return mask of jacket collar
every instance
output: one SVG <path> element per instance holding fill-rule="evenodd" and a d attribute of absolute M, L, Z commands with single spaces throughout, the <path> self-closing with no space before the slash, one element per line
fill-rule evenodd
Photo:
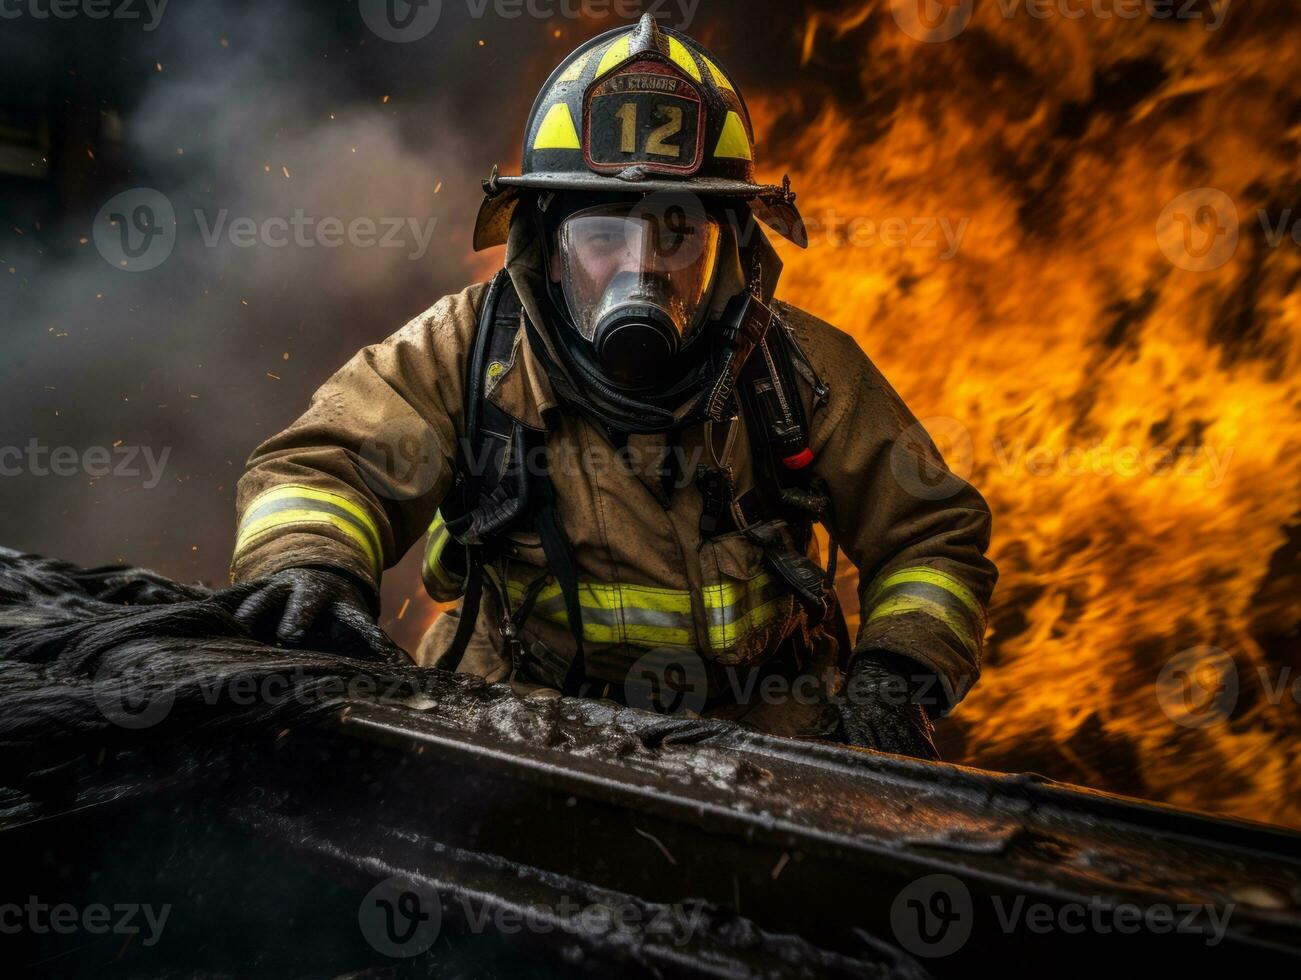
<path fill-rule="evenodd" d="M 531 348 L 530 338 L 522 328 L 516 334 L 510 362 L 488 389 L 486 398 L 525 427 L 541 431 L 546 429 L 545 414 L 559 403 L 545 368 Z M 535 324 L 544 323 L 539 298 L 545 291 L 543 276 L 541 249 L 527 222 L 514 221 L 507 244 L 506 268 L 526 316 Z M 543 343 L 549 343 L 541 331 L 537 331 Z M 551 351 L 552 361 L 558 360 Z"/>

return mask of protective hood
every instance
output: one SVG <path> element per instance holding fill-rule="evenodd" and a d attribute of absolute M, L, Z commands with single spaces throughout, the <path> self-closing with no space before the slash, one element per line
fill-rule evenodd
<path fill-rule="evenodd" d="M 526 341 L 559 400 L 588 413 L 610 429 L 628 433 L 651 433 L 680 429 L 699 417 L 702 401 L 712 379 L 709 359 L 702 360 L 700 377 L 686 377 L 665 391 L 642 393 L 631 396 L 612 387 L 602 378 L 599 366 L 565 341 L 565 332 L 573 329 L 561 311 L 557 310 L 548 286 L 545 254 L 531 204 L 512 221 L 507 246 L 506 267 L 527 316 Z M 783 266 L 763 231 L 750 219 L 742 224 L 739 237 L 729 230 L 721 238 L 714 285 L 699 324 L 701 342 L 707 342 L 711 323 L 721 316 L 729 300 L 754 284 L 762 300 L 770 302 Z"/>

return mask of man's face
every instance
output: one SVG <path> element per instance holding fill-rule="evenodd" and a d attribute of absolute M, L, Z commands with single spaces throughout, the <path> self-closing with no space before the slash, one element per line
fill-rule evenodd
<path fill-rule="evenodd" d="M 672 321 L 680 337 L 686 337 L 696 324 L 701 305 L 709 294 L 717 264 L 721 231 L 718 221 L 698 206 L 676 203 L 653 208 L 645 201 L 600 205 L 580 210 L 561 221 L 551 253 L 550 274 L 553 282 L 563 283 L 566 299 L 579 332 L 590 340 L 601 317 L 613 307 L 628 301 L 656 305 Z"/>

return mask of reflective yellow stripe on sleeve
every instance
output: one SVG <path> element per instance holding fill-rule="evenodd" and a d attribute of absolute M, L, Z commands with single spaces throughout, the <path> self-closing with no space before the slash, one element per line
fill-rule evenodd
<path fill-rule="evenodd" d="M 984 608 L 969 588 L 954 576 L 930 566 L 914 566 L 894 571 L 880 581 L 873 591 L 865 624 L 885 618 L 910 613 L 920 613 L 945 624 L 970 652 L 974 653 L 979 650 L 986 628 L 986 616 Z"/>
<path fill-rule="evenodd" d="M 237 535 L 235 550 L 237 556 L 250 547 L 263 535 L 276 530 L 298 526 L 325 525 L 342 532 L 365 554 L 374 573 L 378 575 L 383 567 L 383 551 L 379 529 L 366 511 L 353 500 L 333 492 L 300 485 L 282 485 L 267 491 L 255 498 L 244 512 Z"/>
<path fill-rule="evenodd" d="M 429 530 L 424 561 L 426 577 L 439 591 L 440 596 L 455 597 L 463 592 L 465 585 L 463 577 L 452 572 L 447 568 L 442 559 L 449 545 L 454 543 L 440 511 L 437 511 Z"/>

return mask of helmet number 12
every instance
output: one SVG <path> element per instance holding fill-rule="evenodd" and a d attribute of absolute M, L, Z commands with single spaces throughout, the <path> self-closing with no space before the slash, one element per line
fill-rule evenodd
<path fill-rule="evenodd" d="M 654 107 L 656 116 L 668 121 L 648 132 L 645 153 L 678 159 L 681 153 L 681 147 L 664 141 L 680 133 L 683 127 L 683 109 L 676 106 L 659 104 Z M 632 100 L 623 103 L 615 115 L 621 121 L 621 152 L 630 154 L 637 153 L 636 139 L 637 135 L 637 103 Z"/>

